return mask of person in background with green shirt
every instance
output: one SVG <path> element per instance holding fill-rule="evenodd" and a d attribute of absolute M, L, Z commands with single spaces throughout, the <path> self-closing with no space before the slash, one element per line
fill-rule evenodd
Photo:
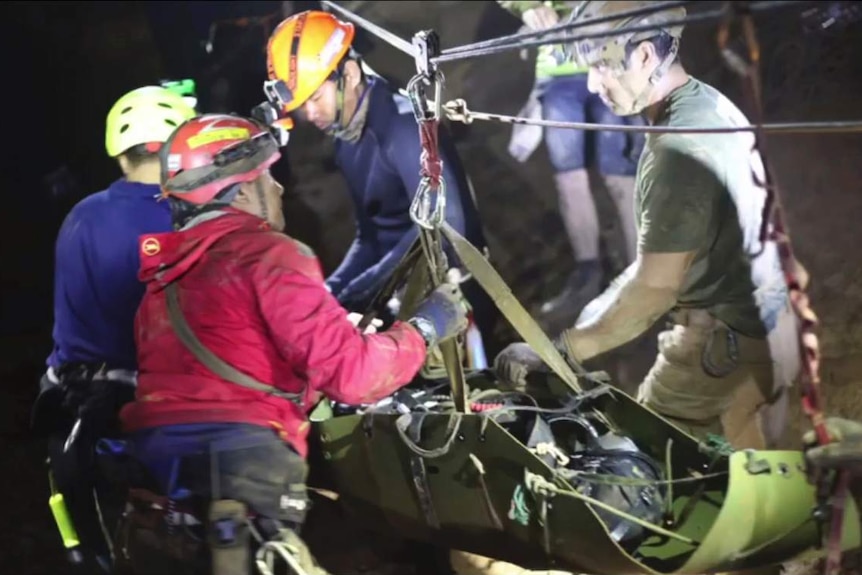
<path fill-rule="evenodd" d="M 785 428 L 787 390 L 799 372 L 798 332 L 774 241 L 759 241 L 766 191 L 755 183 L 763 180 L 764 167 L 750 131 L 718 134 L 648 133 L 637 170 L 634 205 L 638 250 L 635 262 L 583 310 L 575 325 L 555 339 L 562 352 L 579 363 L 614 349 L 641 335 L 664 315 L 670 313 L 669 328 L 658 336 L 659 356 L 637 392 L 638 401 L 700 439 L 724 431 L 733 446 L 755 448 L 775 445 Z M 733 103 L 714 88 L 690 76 L 676 58 L 683 25 L 674 24 L 687 15 L 684 7 L 580 28 L 581 33 L 654 24 L 660 29 L 579 41 L 572 46 L 577 61 L 589 67 L 588 86 L 619 116 L 643 115 L 651 125 L 678 127 L 725 127 L 749 125 L 749 121 Z M 513 343 L 497 356 L 494 366 L 501 378 L 518 385 L 529 371 L 545 369 L 539 357 L 524 343 Z M 572 17 L 576 21 L 606 16 L 652 4 L 648 2 L 581 2 Z"/>
<path fill-rule="evenodd" d="M 600 293 L 606 282 L 600 260 L 600 227 L 587 167 L 595 169 L 616 205 L 626 247 L 623 266 L 634 260 L 636 249 L 636 234 L 632 207 L 636 158 L 644 142 L 641 134 L 606 131 L 591 132 L 564 128 L 544 128 L 533 126 L 514 126 L 511 151 L 518 160 L 525 161 L 539 143 L 539 139 L 529 143 L 519 136 L 535 129 L 544 140 L 554 172 L 561 216 L 576 260 L 576 266 L 560 293 L 542 303 L 539 312 L 541 322 L 551 331 L 558 331 L 572 323 L 585 304 Z M 588 122 L 613 125 L 642 123 L 639 117 L 621 117 L 612 113 L 598 97 L 587 90 L 587 68 L 574 62 L 559 45 L 539 46 L 535 72 L 536 83 L 528 104 L 540 106 L 542 119 L 567 122 Z M 561 14 L 567 16 L 578 2 L 498 1 L 499 5 L 520 17 L 529 30 L 543 30 L 559 24 Z"/>

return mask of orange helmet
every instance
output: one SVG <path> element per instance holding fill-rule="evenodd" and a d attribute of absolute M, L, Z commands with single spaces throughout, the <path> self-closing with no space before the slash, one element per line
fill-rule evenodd
<path fill-rule="evenodd" d="M 186 121 L 177 128 L 160 150 L 162 167 L 161 178 L 162 196 L 174 197 L 196 205 L 204 205 L 214 200 L 221 191 L 234 184 L 253 181 L 280 157 L 277 143 L 268 129 L 253 120 L 231 115 L 217 114 L 205 114 Z"/>
<path fill-rule="evenodd" d="M 279 24 L 270 36 L 267 47 L 267 68 L 269 80 L 264 85 L 264 91 L 269 101 L 284 113 L 288 113 L 302 106 L 338 68 L 344 57 L 350 49 L 356 32 L 353 24 L 340 21 L 330 13 L 312 10 L 302 12 L 286 19 Z"/>

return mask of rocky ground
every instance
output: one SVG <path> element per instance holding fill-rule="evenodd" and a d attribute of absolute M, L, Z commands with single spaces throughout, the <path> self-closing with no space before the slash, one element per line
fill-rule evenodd
<path fill-rule="evenodd" d="M 862 140 L 856 135 L 794 135 L 769 138 L 769 155 L 781 188 L 797 254 L 811 274 L 810 296 L 820 319 L 821 369 L 826 413 L 862 419 L 862 269 L 856 247 L 862 244 L 862 194 L 857 193 L 862 176 Z M 525 305 L 534 305 L 557 288 L 571 267 L 571 257 L 555 207 L 555 194 L 546 155 L 541 148 L 525 165 L 518 164 L 505 152 L 510 128 L 501 124 L 477 123 L 468 128 L 453 126 L 474 184 L 494 263 Z M 26 433 L 27 413 L 47 345 L 46 332 L 30 335 L 12 334 L 0 341 L 0 378 L 0 454 L 6 489 L 0 524 L 0 574 L 67 573 L 48 511 L 42 446 Z M 770 121 L 859 119 L 860 57 L 845 37 L 861 30 L 839 33 L 803 34 L 799 19 L 784 15 L 763 22 L 765 98 Z M 327 162 L 329 144 L 311 130 L 301 129 L 296 133 L 290 159 L 294 184 L 288 191 L 288 219 L 292 206 L 313 217 L 292 224 L 292 232 L 314 245 L 329 270 L 340 259 L 353 234 L 352 214 L 340 177 Z M 445 47 L 517 30 L 518 24 L 490 2 L 406 2 L 346 2 L 342 3 L 407 39 L 420 27 L 439 30 Z M 530 63 L 514 52 L 445 66 L 448 99 L 464 97 L 475 110 L 515 114 L 529 91 L 531 80 Z M 692 28 L 684 41 L 683 60 L 695 74 L 738 98 L 737 80 L 723 68 L 712 44 L 712 28 Z M 605 367 L 630 389 L 648 368 L 655 345 L 649 335 L 608 358 Z M 366 37 L 366 54 L 372 67 L 397 81 L 405 82 L 412 72 L 410 58 Z M 416 558 L 417 548 L 390 548 L 389 572 L 408 573 L 406 564 Z M 800 433 L 808 426 L 796 400 L 792 424 L 786 435 L 786 447 L 798 447 Z M 362 541 L 362 535 L 349 532 L 323 536 L 318 544 L 327 548 L 331 542 Z M 614 224 L 608 198 L 600 198 L 610 245 L 613 241 Z M 331 557 L 352 567 L 380 562 L 380 554 L 364 559 Z M 816 566 L 799 564 L 788 567 L 787 575 L 809 575 Z M 508 326 L 498 326 L 501 340 L 514 337 Z M 109 34 L 107 25 L 93 27 L 93 33 Z M 310 221 L 326 222 L 326 233 Z"/>

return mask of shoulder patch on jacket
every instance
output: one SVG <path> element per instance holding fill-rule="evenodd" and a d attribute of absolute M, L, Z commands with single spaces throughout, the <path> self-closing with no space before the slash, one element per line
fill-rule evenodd
<path fill-rule="evenodd" d="M 140 251 L 143 256 L 152 256 L 156 255 L 161 251 L 161 247 L 160 243 L 157 238 L 150 236 L 142 239 L 140 246 Z"/>

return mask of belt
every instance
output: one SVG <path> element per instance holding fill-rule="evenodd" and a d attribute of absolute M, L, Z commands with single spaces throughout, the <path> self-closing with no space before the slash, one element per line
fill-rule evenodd
<path fill-rule="evenodd" d="M 137 371 L 125 369 L 109 369 L 105 366 L 95 367 L 89 364 L 68 364 L 62 366 L 56 370 L 50 366 L 45 374 L 51 383 L 58 384 L 71 374 L 79 374 L 85 379 L 96 381 L 111 381 L 136 386 L 137 382 Z"/>
<path fill-rule="evenodd" d="M 670 315 L 672 322 L 679 325 L 696 327 L 709 328 L 719 325 L 723 325 L 721 321 L 712 316 L 706 309 L 690 308 L 677 308 L 671 311 Z"/>

